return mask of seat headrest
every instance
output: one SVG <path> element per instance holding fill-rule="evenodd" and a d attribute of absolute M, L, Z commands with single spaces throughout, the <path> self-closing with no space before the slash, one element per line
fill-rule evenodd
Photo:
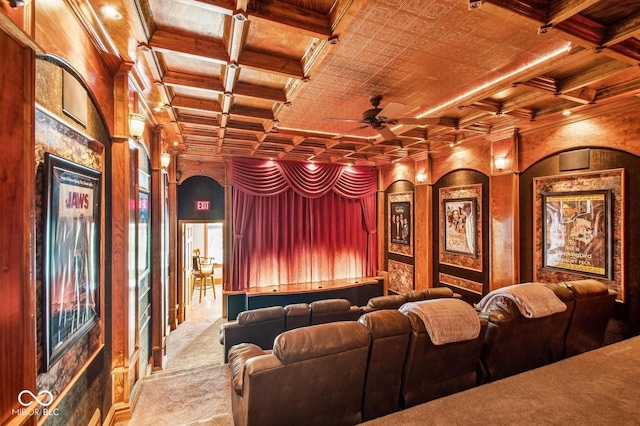
<path fill-rule="evenodd" d="M 419 290 L 411 290 L 402 294 L 405 298 L 407 302 L 419 301 L 424 300 L 425 296 L 423 292 Z"/>
<path fill-rule="evenodd" d="M 349 311 L 351 307 L 350 301 L 346 299 L 325 299 L 312 302 L 310 305 L 309 305 L 313 313 L 321 313 L 341 311 Z"/>
<path fill-rule="evenodd" d="M 291 304 L 284 307 L 285 313 L 287 317 L 296 316 L 304 316 L 309 315 L 310 309 L 309 305 L 305 303 L 298 303 L 296 304 Z"/>
<path fill-rule="evenodd" d="M 606 285 L 594 279 L 587 279 L 583 280 L 568 281 L 561 283 L 566 287 L 571 290 L 576 297 L 589 297 L 601 295 L 607 295 L 609 291 Z"/>
<path fill-rule="evenodd" d="M 274 355 L 285 365 L 310 359 L 317 358 L 368 346 L 370 342 L 370 334 L 366 326 L 356 321 L 340 321 L 289 330 L 277 336 L 274 343 L 273 350 Z"/>
<path fill-rule="evenodd" d="M 276 306 L 272 307 L 260 308 L 241 312 L 237 315 L 237 323 L 244 325 L 263 321 L 283 319 L 285 315 L 284 307 L 280 306 Z"/>
<path fill-rule="evenodd" d="M 438 287 L 434 288 L 430 288 L 423 291 L 424 296 L 425 300 L 433 299 L 436 298 L 440 298 L 453 297 L 454 293 L 450 288 L 446 287 Z"/>
<path fill-rule="evenodd" d="M 396 310 L 379 310 L 362 315 L 358 320 L 361 323 L 368 327 L 372 337 L 376 339 L 403 334 L 408 334 L 412 331 L 408 317 Z"/>
<path fill-rule="evenodd" d="M 367 306 L 378 310 L 387 309 L 397 309 L 407 301 L 403 295 L 389 295 L 387 296 L 379 296 L 369 299 Z"/>

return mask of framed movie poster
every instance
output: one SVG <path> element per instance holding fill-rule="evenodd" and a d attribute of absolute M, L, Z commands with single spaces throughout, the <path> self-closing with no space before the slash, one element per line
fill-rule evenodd
<path fill-rule="evenodd" d="M 438 193 L 439 213 L 438 224 L 439 243 L 438 247 L 439 263 L 480 272 L 483 270 L 482 236 L 482 184 L 473 184 L 462 186 L 440 188 Z"/>
<path fill-rule="evenodd" d="M 624 229 L 625 169 L 613 169 L 533 178 L 533 217 L 534 221 L 533 234 L 534 245 L 533 256 L 533 280 L 540 282 L 559 282 L 581 279 L 585 276 L 595 278 L 617 293 L 617 301 L 625 302 L 625 260 L 624 252 L 625 236 Z"/>
<path fill-rule="evenodd" d="M 462 255 L 475 257 L 477 250 L 476 216 L 477 202 L 475 198 L 464 198 L 462 199 L 448 199 L 443 200 L 443 209 L 442 216 L 445 220 L 444 233 L 444 250 L 447 252 Z"/>
<path fill-rule="evenodd" d="M 611 256 L 611 190 L 595 190 L 555 193 L 542 193 L 544 213 L 542 236 L 543 242 L 543 267 L 562 270 L 607 279 L 612 279 Z"/>
<path fill-rule="evenodd" d="M 53 155 L 46 152 L 44 164 L 45 169 L 44 220 L 43 315 L 43 341 L 44 367 L 48 368 L 83 335 L 89 331 L 99 318 L 100 249 L 101 209 L 101 173 Z"/>
<path fill-rule="evenodd" d="M 413 193 L 391 193 L 388 197 L 388 252 L 409 256 L 413 256 Z"/>

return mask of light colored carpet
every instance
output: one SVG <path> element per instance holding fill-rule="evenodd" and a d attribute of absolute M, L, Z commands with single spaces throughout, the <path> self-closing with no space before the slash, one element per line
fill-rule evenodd
<path fill-rule="evenodd" d="M 142 379 L 140 386 L 140 394 L 130 420 L 126 422 L 119 422 L 118 425 L 143 426 L 183 425 L 204 426 L 233 426 L 231 402 L 230 375 L 229 366 L 223 363 L 223 347 L 219 342 L 219 327 L 225 320 L 221 316 L 221 289 L 219 284 L 216 289 L 218 298 L 214 299 L 210 289 L 200 303 L 197 288 L 186 320 L 170 333 L 167 340 L 167 358 L 164 369 Z"/>
<path fill-rule="evenodd" d="M 129 424 L 130 426 L 199 425 L 233 426 L 233 419 L 231 414 L 230 383 L 230 372 L 227 365 L 215 365 L 151 375 L 143 380 L 140 397 Z"/>
<path fill-rule="evenodd" d="M 640 425 L 640 419 L 640 346 L 640 337 L 636 337 L 542 367 L 429 402 L 367 422 L 366 426 L 422 425 L 426 424 L 448 426 L 452 425 L 477 426 L 496 425 L 573 425 L 605 426 L 614 425 Z"/>

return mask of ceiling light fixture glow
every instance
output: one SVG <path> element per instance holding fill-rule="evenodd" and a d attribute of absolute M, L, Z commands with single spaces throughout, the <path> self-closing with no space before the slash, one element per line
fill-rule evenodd
<path fill-rule="evenodd" d="M 113 20 L 121 20 L 123 17 L 121 13 L 114 7 L 109 5 L 104 5 L 99 8 L 101 12 L 104 17 Z"/>

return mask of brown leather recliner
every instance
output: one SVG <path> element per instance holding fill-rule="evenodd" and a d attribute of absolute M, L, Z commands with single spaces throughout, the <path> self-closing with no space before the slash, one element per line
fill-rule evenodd
<path fill-rule="evenodd" d="M 461 298 L 461 295 L 453 292 L 449 287 L 438 287 L 421 290 L 412 290 L 408 292 L 400 294 L 393 294 L 385 296 L 379 296 L 369 299 L 367 305 L 362 307 L 364 312 L 371 312 L 376 310 L 391 309 L 399 309 L 403 304 L 408 302 L 444 298 Z"/>
<path fill-rule="evenodd" d="M 587 279 L 560 283 L 573 292 L 575 299 L 575 305 L 567 333 L 566 339 L 565 356 L 568 357 L 601 347 L 603 342 L 608 322 L 611 316 L 617 293 L 608 289 L 606 285 L 594 279 Z"/>
<path fill-rule="evenodd" d="M 479 366 L 479 384 L 500 379 L 548 364 L 549 355 L 547 352 L 553 333 L 558 333 L 556 326 L 560 323 L 559 330 L 566 326 L 566 305 L 545 285 L 538 283 L 524 283 L 495 290 L 486 295 L 480 302 L 478 306 L 487 301 L 479 315 L 489 321 L 488 327 L 480 358 L 481 362 Z M 558 311 L 543 315 L 536 314 L 531 317 L 523 314 L 520 307 L 508 296 L 515 287 L 528 286 L 530 291 L 541 292 L 548 298 L 544 303 L 539 303 L 540 295 L 528 309 L 541 311 L 553 306 Z"/>
<path fill-rule="evenodd" d="M 412 311 L 406 313 L 411 327 L 410 339 L 403 374 L 400 398 L 400 408 L 408 408 L 441 397 L 474 387 L 477 383 L 476 370 L 485 334 L 487 330 L 487 321 L 478 317 L 473 308 L 462 300 L 453 298 L 426 300 L 415 304 L 441 304 L 451 311 L 451 315 L 447 315 L 444 326 L 451 322 L 460 324 L 472 316 L 477 328 L 477 336 L 469 339 L 442 344 L 435 344 L 431 337 L 424 320 Z M 464 315 L 458 315 L 459 311 L 447 308 L 451 305 L 467 306 L 461 310 L 468 310 Z M 400 311 L 406 312 L 407 303 Z"/>
<path fill-rule="evenodd" d="M 285 326 L 286 330 L 289 330 L 310 325 L 311 315 L 311 310 L 308 304 L 304 303 L 298 303 L 294 304 L 291 304 L 284 307 L 285 313 Z"/>
<path fill-rule="evenodd" d="M 547 347 L 545 351 L 546 355 L 545 363 L 550 363 L 558 361 L 565 357 L 565 350 L 567 333 L 572 316 L 573 316 L 575 304 L 575 296 L 573 292 L 564 285 L 556 283 L 545 283 L 544 285 L 552 290 L 554 293 L 567 307 L 566 311 L 554 314 L 554 320 L 551 325 Z"/>
<path fill-rule="evenodd" d="M 220 342 L 224 347 L 224 362 L 228 362 L 228 353 L 231 347 L 240 343 L 253 343 L 264 349 L 270 349 L 273 345 L 274 339 L 285 330 L 285 312 L 283 307 L 279 306 L 274 306 L 244 311 L 239 314 L 236 320 L 221 325 L 220 330 Z"/>
<path fill-rule="evenodd" d="M 392 413 L 398 410 L 403 368 L 408 347 L 411 330 L 408 318 L 397 310 L 382 310 L 363 314 L 358 321 L 369 328 L 371 335 L 371 342 L 362 409 L 363 422 Z"/>
<path fill-rule="evenodd" d="M 357 321 L 363 312 L 358 306 L 352 306 L 349 300 L 345 299 L 326 299 L 315 301 L 309 304 L 311 315 L 310 324 L 314 325 L 338 321 Z"/>
<path fill-rule="evenodd" d="M 282 333 L 275 340 L 272 353 L 267 353 L 255 345 L 245 344 L 238 345 L 231 349 L 229 357 L 232 376 L 232 404 L 235 426 L 256 425 L 352 425 L 362 422 L 361 410 L 370 341 L 370 333 L 366 326 L 356 321 L 344 321 L 299 328 Z"/>

